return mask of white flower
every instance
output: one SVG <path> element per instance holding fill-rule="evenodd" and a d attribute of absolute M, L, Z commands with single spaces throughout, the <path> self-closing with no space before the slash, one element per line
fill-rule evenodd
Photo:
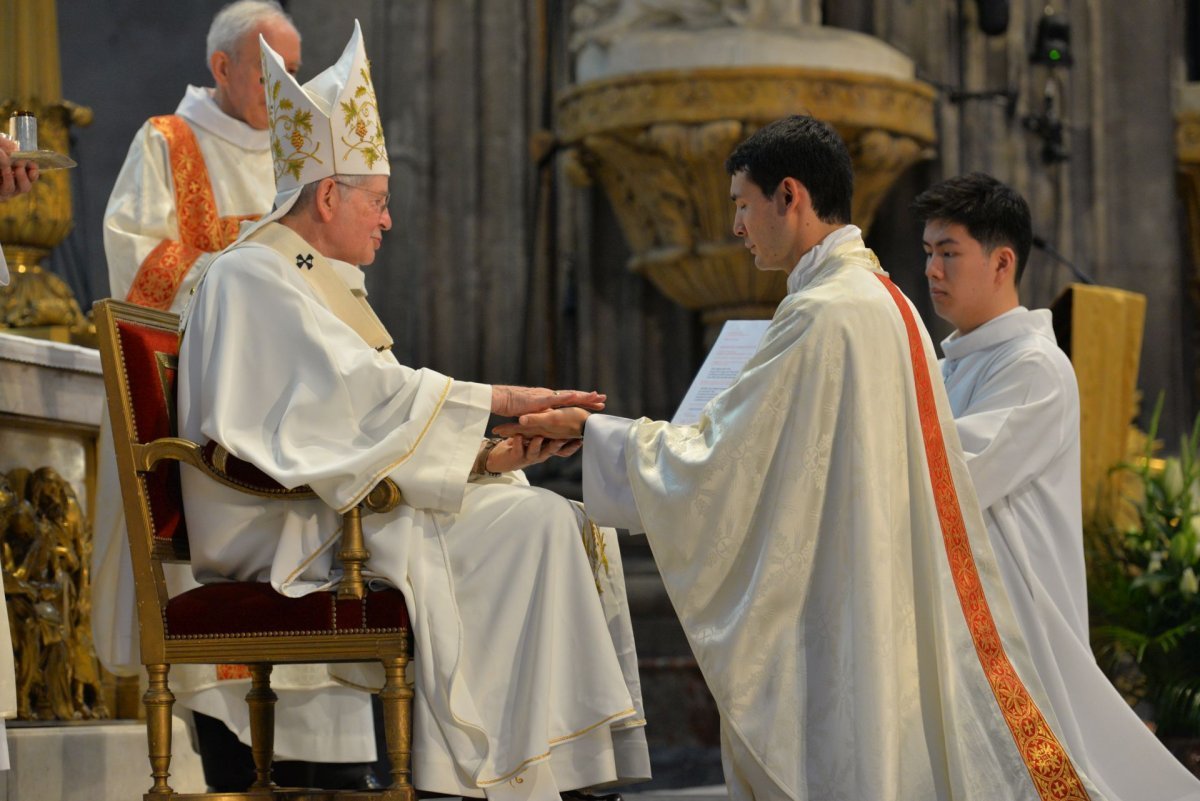
<path fill-rule="evenodd" d="M 1164 551 L 1155 551 L 1150 554 L 1149 563 L 1147 568 L 1147 572 L 1154 573 L 1161 571 L 1163 562 L 1168 554 Z"/>
<path fill-rule="evenodd" d="M 1188 596 L 1195 595 L 1200 589 L 1200 579 L 1198 579 L 1192 568 L 1188 567 L 1184 571 L 1180 580 L 1180 590 L 1183 595 Z"/>
<path fill-rule="evenodd" d="M 1167 498 L 1177 498 L 1178 494 L 1183 493 L 1183 466 L 1178 459 L 1171 458 L 1166 461 L 1166 467 L 1163 471 L 1163 487 L 1166 491 Z"/>
<path fill-rule="evenodd" d="M 1175 498 L 1184 490 L 1184 481 L 1181 463 L 1177 458 L 1167 458 L 1164 472 L 1164 488 L 1169 498 Z"/>

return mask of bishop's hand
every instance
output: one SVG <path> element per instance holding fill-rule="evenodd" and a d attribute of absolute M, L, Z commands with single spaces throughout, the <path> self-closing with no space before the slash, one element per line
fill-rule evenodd
<path fill-rule="evenodd" d="M 507 437 L 521 435 L 529 437 L 544 437 L 556 440 L 575 439 L 582 437 L 584 424 L 591 413 L 582 408 L 570 407 L 520 415 L 518 423 L 508 423 L 497 426 L 494 430 L 497 435 Z"/>
<path fill-rule="evenodd" d="M 498 415 L 508 417 L 518 417 L 526 414 L 564 407 L 580 407 L 596 411 L 604 410 L 606 396 L 599 393 L 574 390 L 552 390 L 544 388 L 492 385 L 492 412 Z"/>

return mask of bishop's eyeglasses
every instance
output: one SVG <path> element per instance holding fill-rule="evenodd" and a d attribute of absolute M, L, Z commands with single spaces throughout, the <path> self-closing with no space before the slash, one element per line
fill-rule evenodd
<path fill-rule="evenodd" d="M 367 193 L 378 198 L 374 202 L 376 212 L 380 214 L 387 210 L 391 195 L 390 192 L 381 192 L 353 184 L 341 181 L 335 179 L 334 182 L 342 186 Z"/>

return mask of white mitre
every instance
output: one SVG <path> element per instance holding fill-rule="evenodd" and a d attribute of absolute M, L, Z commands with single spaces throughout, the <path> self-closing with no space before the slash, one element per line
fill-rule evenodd
<path fill-rule="evenodd" d="M 304 185 L 335 175 L 390 175 L 390 168 L 375 94 L 359 23 L 356 19 L 352 36 L 337 62 L 302 86 L 288 71 L 283 60 L 260 34 L 260 41 L 271 144 L 277 193 L 273 212 L 253 228 L 279 218 L 291 208 Z"/>

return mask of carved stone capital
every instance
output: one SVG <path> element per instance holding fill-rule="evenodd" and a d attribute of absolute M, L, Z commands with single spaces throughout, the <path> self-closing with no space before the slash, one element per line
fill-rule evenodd
<path fill-rule="evenodd" d="M 592 81 L 572 88 L 560 96 L 558 138 L 572 149 L 570 174 L 584 173 L 604 188 L 633 252 L 628 266 L 648 278 L 671 299 L 685 307 L 703 311 L 706 323 L 747 316 L 769 317 L 786 290 L 783 274 L 757 271 L 749 254 L 732 234 L 728 178 L 722 165 L 736 144 L 765 123 L 801 111 L 833 124 L 847 142 L 856 171 L 852 221 L 867 231 L 879 203 L 899 175 L 928 153 L 936 139 L 933 110 L 935 90 L 919 82 L 809 68 L 746 67 L 653 72 Z"/>

